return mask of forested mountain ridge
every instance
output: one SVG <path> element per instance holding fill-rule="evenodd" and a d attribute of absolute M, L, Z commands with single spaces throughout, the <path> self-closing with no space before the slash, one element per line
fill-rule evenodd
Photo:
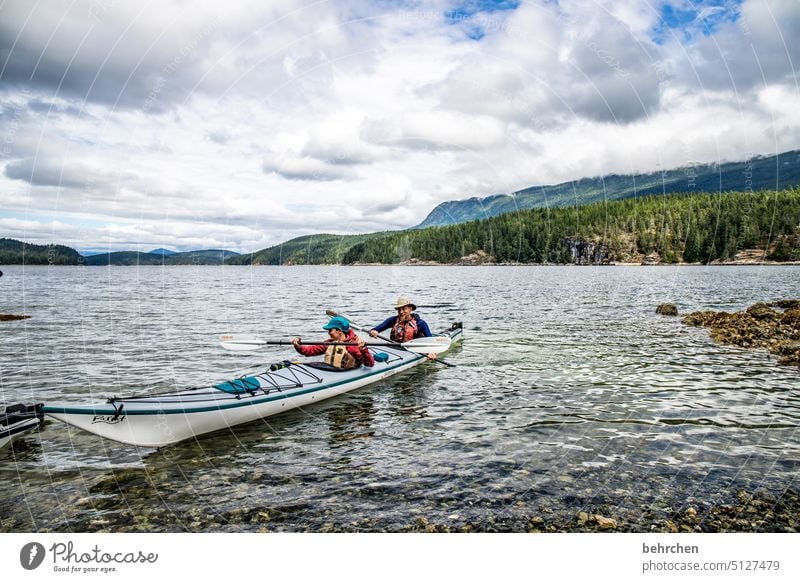
<path fill-rule="evenodd" d="M 9 264 L 72 265 L 77 265 L 83 257 L 74 249 L 61 245 L 35 245 L 8 238 L 0 238 L 0 264 L 5 265 Z"/>
<path fill-rule="evenodd" d="M 353 245 L 375 238 L 379 238 L 391 234 L 379 232 L 359 235 L 347 235 L 319 234 L 302 236 L 256 252 L 242 255 L 228 260 L 226 264 L 265 265 L 326 264 L 340 264 L 343 257 Z"/>
<path fill-rule="evenodd" d="M 690 263 L 734 262 L 742 251 L 754 251 L 755 260 L 800 261 L 800 187 L 780 191 L 664 195 L 553 209 L 545 208 L 525 210 L 461 224 L 398 232 L 357 243 L 343 256 L 343 263 L 398 263 L 410 260 L 446 263 L 481 263 L 592 264 L 613 262 Z"/>
<path fill-rule="evenodd" d="M 84 256 L 74 249 L 63 245 L 36 245 L 8 238 L 0 238 L 0 265 L 22 264 L 31 265 L 85 265 L 89 266 L 106 265 L 128 266 L 134 265 L 219 265 L 234 257 L 239 257 L 238 253 L 226 250 L 214 249 L 183 252 L 158 252 L 164 249 L 158 249 L 154 252 L 122 251 L 95 254 Z"/>
<path fill-rule="evenodd" d="M 173 252 L 169 253 L 155 252 L 121 251 L 92 255 L 84 258 L 84 263 L 89 266 L 104 265 L 204 265 L 217 265 L 222 264 L 232 258 L 240 255 L 231 251 L 215 249 L 181 252 Z"/>
<path fill-rule="evenodd" d="M 625 199 L 633 197 L 675 193 L 691 193 L 737 191 L 780 190 L 800 185 L 800 150 L 793 150 L 773 156 L 757 157 L 742 161 L 719 164 L 694 164 L 672 170 L 642 174 L 619 175 L 613 174 L 600 177 L 586 178 L 554 185 L 534 186 L 509 194 L 502 194 L 485 197 L 443 202 L 436 207 L 415 229 L 456 224 L 531 208 L 554 208 Z"/>

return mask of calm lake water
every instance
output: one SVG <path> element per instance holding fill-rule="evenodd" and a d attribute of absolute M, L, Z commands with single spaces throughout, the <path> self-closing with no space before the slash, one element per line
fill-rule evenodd
<path fill-rule="evenodd" d="M 465 343 L 446 359 L 457 367 L 428 364 L 364 389 L 303 409 L 155 451 L 117 444 L 53 421 L 0 452 L 0 531 L 397 531 L 423 522 L 458 529 L 469 523 L 486 529 L 523 530 L 531 515 L 572 522 L 579 511 L 599 512 L 631 524 L 684 509 L 731 501 L 738 490 L 779 492 L 800 487 L 800 370 L 780 365 L 766 352 L 714 345 L 706 331 L 654 313 L 658 303 L 675 302 L 682 314 L 696 310 L 740 310 L 755 302 L 799 297 L 800 267 L 4 267 L 0 285 L 0 313 L 27 314 L 32 319 L 0 323 L 0 405 L 53 401 L 102 401 L 107 397 L 204 386 L 256 370 L 294 354 L 278 346 L 254 355 L 229 354 L 215 340 L 223 332 L 255 333 L 270 338 L 322 338 L 327 308 L 350 314 L 356 322 L 375 324 L 390 314 L 397 295 L 410 294 L 434 331 L 463 319 Z"/>

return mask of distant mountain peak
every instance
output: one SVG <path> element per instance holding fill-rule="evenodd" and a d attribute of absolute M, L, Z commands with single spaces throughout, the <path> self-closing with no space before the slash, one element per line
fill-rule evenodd
<path fill-rule="evenodd" d="M 793 150 L 774 155 L 759 155 L 737 162 L 694 163 L 690 165 L 666 170 L 627 175 L 617 174 L 581 178 L 559 184 L 533 186 L 511 193 L 442 202 L 431 211 L 423 222 L 412 228 L 417 229 L 463 223 L 530 208 L 551 208 L 575 206 L 597 202 L 606 202 L 641 196 L 678 193 L 689 194 L 705 192 L 777 190 L 800 185 L 800 150 Z"/>
<path fill-rule="evenodd" d="M 155 254 L 165 256 L 173 255 L 179 253 L 176 251 L 174 251 L 163 248 L 160 248 L 149 251 L 150 254 Z"/>

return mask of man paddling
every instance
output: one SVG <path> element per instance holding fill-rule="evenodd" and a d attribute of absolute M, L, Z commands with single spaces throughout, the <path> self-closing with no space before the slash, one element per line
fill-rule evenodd
<path fill-rule="evenodd" d="M 403 296 L 398 298 L 394 307 L 397 311 L 397 315 L 388 318 L 378 325 L 371 329 L 369 333 L 371 337 L 378 337 L 379 333 L 387 329 L 391 329 L 390 336 L 391 341 L 401 343 L 409 341 L 416 338 L 432 336 L 429 326 L 418 314 L 414 313 L 416 306 L 410 298 Z M 436 359 L 437 355 L 434 353 L 428 353 L 428 359 Z"/>

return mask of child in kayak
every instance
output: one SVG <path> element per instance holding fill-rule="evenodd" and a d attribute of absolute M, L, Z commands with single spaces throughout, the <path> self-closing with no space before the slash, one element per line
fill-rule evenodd
<path fill-rule="evenodd" d="M 372 354 L 365 345 L 365 341 L 357 336 L 346 319 L 342 317 L 337 316 L 331 318 L 323 328 L 329 332 L 329 340 L 322 344 L 316 345 L 301 345 L 301 338 L 295 338 L 292 343 L 296 351 L 305 356 L 314 356 L 325 354 L 324 362 L 336 368 L 349 369 L 361 366 L 372 367 L 375 361 Z M 356 343 L 357 345 L 344 346 L 338 345 L 325 345 L 332 342 L 341 342 Z"/>
<path fill-rule="evenodd" d="M 420 337 L 431 337 L 432 335 L 428 325 L 418 314 L 414 313 L 416 306 L 409 297 L 400 296 L 394 307 L 398 314 L 387 319 L 370 330 L 369 334 L 373 337 L 378 337 L 379 333 L 387 329 L 391 329 L 390 336 L 391 341 L 402 343 Z M 436 354 L 427 354 L 428 359 L 436 359 Z"/>

